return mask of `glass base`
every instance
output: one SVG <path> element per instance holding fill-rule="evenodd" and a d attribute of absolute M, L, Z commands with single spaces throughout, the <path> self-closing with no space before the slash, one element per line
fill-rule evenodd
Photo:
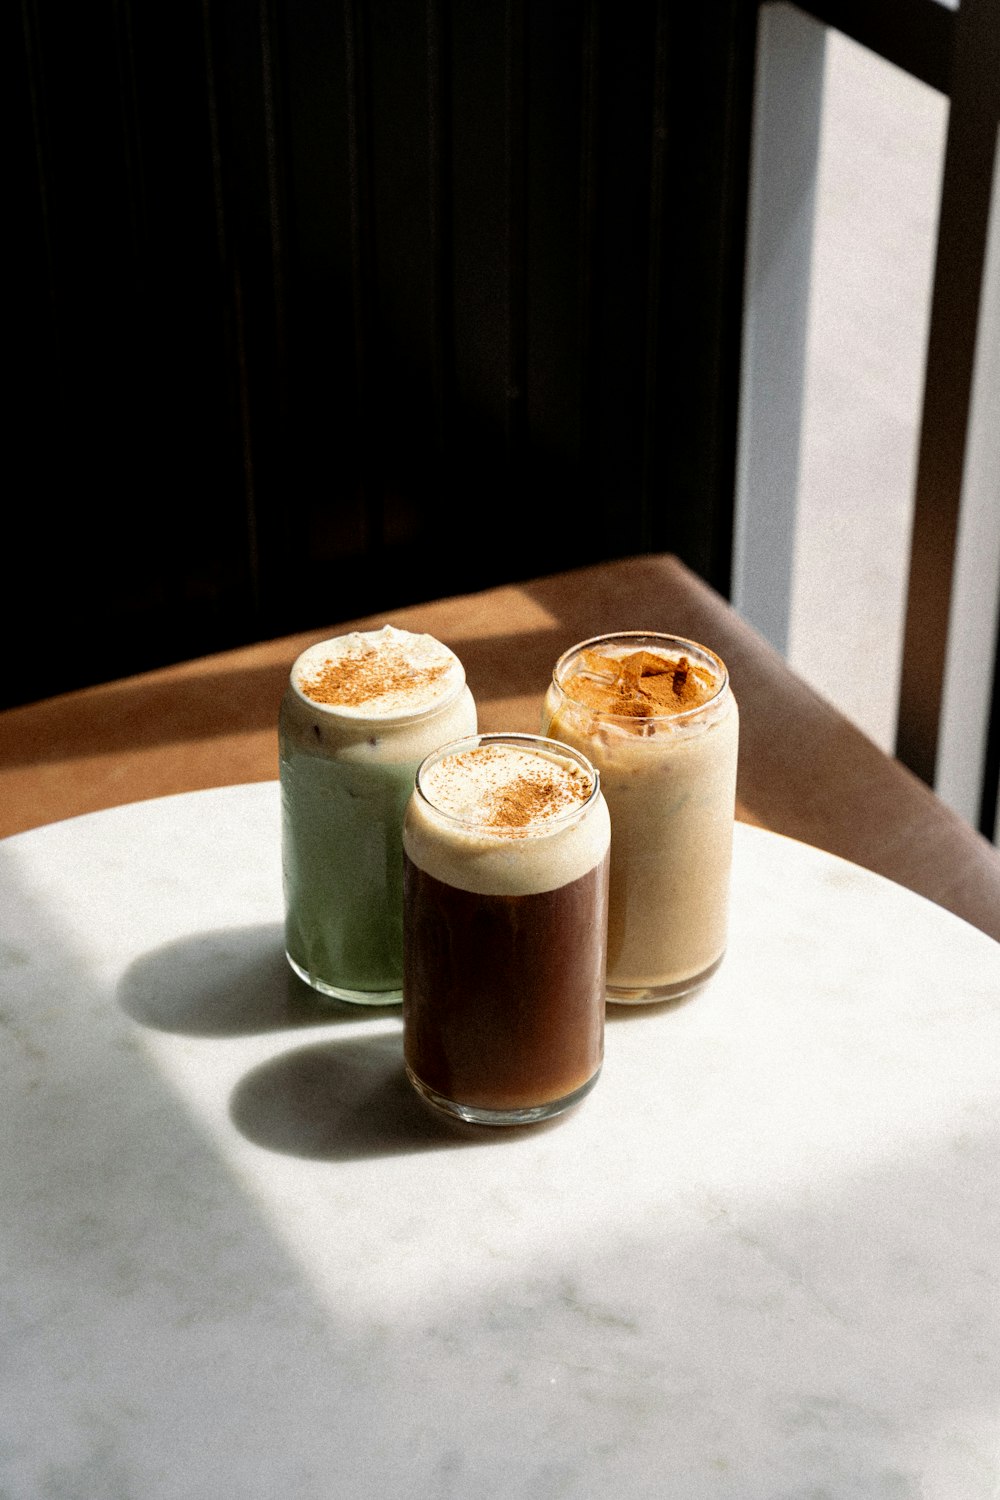
<path fill-rule="evenodd" d="M 402 999 L 402 987 L 381 991 L 376 990 L 368 991 L 355 990 L 332 985 L 311 974 L 296 962 L 286 950 L 285 955 L 290 966 L 297 976 L 322 997 L 372 1007 L 399 1004 Z"/>
<path fill-rule="evenodd" d="M 678 1000 L 700 989 L 719 968 L 725 955 L 723 954 L 709 966 L 695 975 L 662 986 L 630 987 L 606 985 L 606 996 L 609 1003 L 628 1005 L 656 1004 Z"/>
<path fill-rule="evenodd" d="M 509 1109 L 493 1109 L 462 1104 L 444 1097 L 421 1081 L 407 1065 L 406 1074 L 420 1096 L 432 1106 L 450 1116 L 470 1123 L 495 1126 L 515 1126 L 540 1122 L 555 1117 L 581 1101 L 593 1088 L 600 1074 L 600 1069 L 580 1088 L 554 1101 L 535 1106 Z"/>

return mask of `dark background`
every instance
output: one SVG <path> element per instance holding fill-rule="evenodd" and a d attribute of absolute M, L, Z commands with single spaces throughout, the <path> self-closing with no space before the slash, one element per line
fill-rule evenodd
<path fill-rule="evenodd" d="M 673 549 L 724 593 L 729 583 L 746 191 L 756 6 L 734 0 L 696 7 L 663 0 L 256 0 L 148 5 L 135 0 L 27 0 L 9 19 L 16 127 L 11 179 L 10 376 L 3 705 L 16 703 L 214 650 L 433 597 L 646 550 Z"/>

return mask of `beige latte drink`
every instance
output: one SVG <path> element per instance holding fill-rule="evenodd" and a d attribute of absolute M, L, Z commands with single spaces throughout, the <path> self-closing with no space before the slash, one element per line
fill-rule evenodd
<path fill-rule="evenodd" d="M 678 637 L 654 633 L 627 632 L 596 638 L 573 647 L 557 663 L 545 703 L 542 732 L 583 752 L 598 769 L 612 824 L 607 993 L 609 1000 L 640 1004 L 679 997 L 702 984 L 720 963 L 726 946 L 738 744 L 738 712 L 723 662 L 705 647 Z"/>

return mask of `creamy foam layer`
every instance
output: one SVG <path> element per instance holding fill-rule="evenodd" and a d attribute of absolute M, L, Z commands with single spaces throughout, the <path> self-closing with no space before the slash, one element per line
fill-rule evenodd
<path fill-rule="evenodd" d="M 435 808 L 453 818 L 488 829 L 502 837 L 524 837 L 541 831 L 566 812 L 583 806 L 591 796 L 595 778 L 576 763 L 536 754 L 511 745 L 485 742 L 460 753 L 448 755 L 429 766 L 421 777 L 421 790 Z"/>
<path fill-rule="evenodd" d="M 416 791 L 409 804 L 404 825 L 403 845 L 411 860 L 430 875 L 457 888 L 482 894 L 532 894 L 559 888 L 589 872 L 606 856 L 610 840 L 610 819 L 594 771 L 585 760 L 566 753 L 563 747 L 537 740 L 484 737 L 431 758 L 419 771 Z"/>
<path fill-rule="evenodd" d="M 311 705 L 350 717 L 380 719 L 429 711 L 455 694 L 464 682 L 464 671 L 458 659 L 450 649 L 429 634 L 416 634 L 387 625 L 379 631 L 354 632 L 309 646 L 297 659 L 290 674 L 293 686 Z"/>
<path fill-rule="evenodd" d="M 349 634 L 309 646 L 294 662 L 279 716 L 282 759 L 296 754 L 374 764 L 409 764 L 413 770 L 436 747 L 476 731 L 476 710 L 460 660 L 445 645 L 429 635 L 418 635 L 388 626 L 378 631 Z"/>

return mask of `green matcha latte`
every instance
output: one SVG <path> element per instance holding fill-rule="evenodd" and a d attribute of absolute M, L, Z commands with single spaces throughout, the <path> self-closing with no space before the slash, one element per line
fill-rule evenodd
<path fill-rule="evenodd" d="M 294 663 L 280 712 L 279 733 L 286 952 L 292 968 L 320 994 L 364 1004 L 398 1003 L 402 981 L 402 819 L 420 761 L 441 744 L 476 732 L 476 710 L 459 658 L 435 638 L 386 627 L 380 631 L 356 632 L 312 645 Z"/>

